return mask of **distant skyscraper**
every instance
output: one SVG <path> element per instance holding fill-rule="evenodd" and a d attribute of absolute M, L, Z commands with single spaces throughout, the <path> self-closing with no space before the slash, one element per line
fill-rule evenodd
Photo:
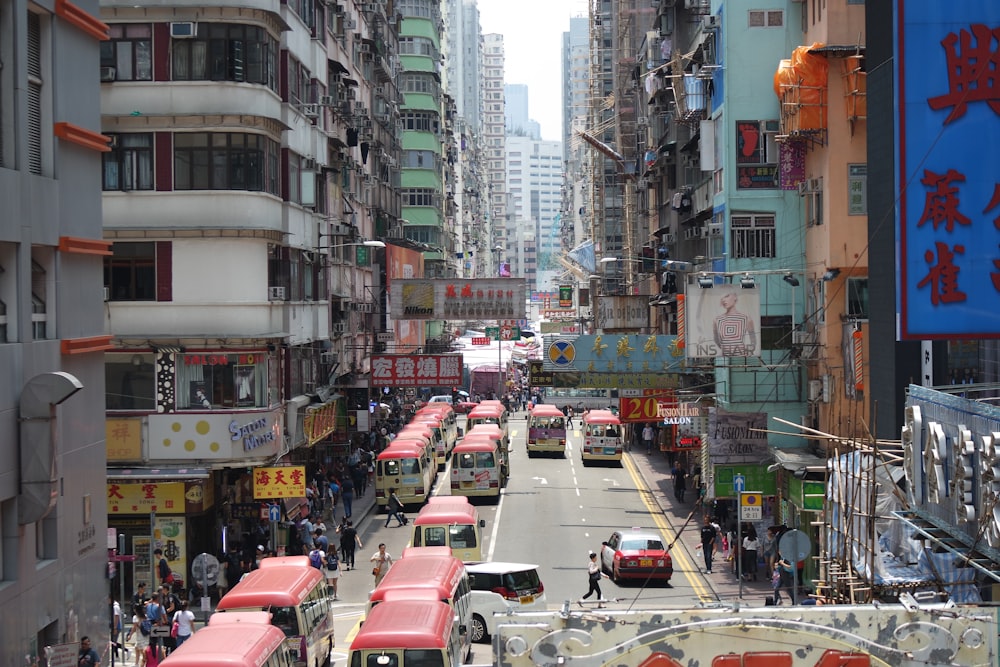
<path fill-rule="evenodd" d="M 505 126 L 507 135 L 527 136 L 536 139 L 541 139 L 539 122 L 529 119 L 529 90 L 527 84 L 505 84 L 506 114 Z"/>
<path fill-rule="evenodd" d="M 562 59 L 563 63 L 562 81 L 563 123 L 562 133 L 563 139 L 563 159 L 568 159 L 572 134 L 573 118 L 587 115 L 589 111 L 590 62 L 589 45 L 589 19 L 585 17 L 570 18 L 570 30 L 563 33 Z"/>
<path fill-rule="evenodd" d="M 528 238 L 533 239 L 539 270 L 557 267 L 554 255 L 561 251 L 560 215 L 562 175 L 561 142 L 540 140 L 530 137 L 508 135 L 506 139 L 507 190 L 511 197 L 512 203 L 508 215 L 513 224 L 508 226 L 508 248 L 527 245 Z M 535 277 L 526 273 L 522 276 L 530 280 Z M 549 286 L 535 285 L 538 290 Z"/>
<path fill-rule="evenodd" d="M 478 134 L 482 128 L 483 96 L 481 69 L 483 65 L 482 38 L 477 0 L 445 0 L 442 5 L 446 19 L 446 49 L 448 56 L 445 68 L 450 87 L 449 92 L 455 97 L 458 114 L 464 118 L 472 132 Z"/>
<path fill-rule="evenodd" d="M 483 70 L 483 92 L 484 96 L 483 109 L 482 132 L 488 163 L 488 176 L 490 188 L 490 203 L 492 226 L 490 248 L 503 244 L 505 233 L 505 222 L 507 218 L 504 153 L 505 128 L 504 77 L 505 64 L 503 35 L 492 33 L 483 36 L 484 65 Z"/>

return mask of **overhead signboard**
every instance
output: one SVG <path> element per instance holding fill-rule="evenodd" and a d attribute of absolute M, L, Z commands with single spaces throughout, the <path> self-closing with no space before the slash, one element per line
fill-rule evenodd
<path fill-rule="evenodd" d="M 572 370 L 593 373 L 625 374 L 630 373 L 677 373 L 686 372 L 682 350 L 678 349 L 675 336 L 665 335 L 619 334 L 599 334 L 578 336 L 546 336 L 542 352 L 546 367 L 551 370 Z"/>
<path fill-rule="evenodd" d="M 278 466 L 274 467 L 258 467 L 253 470 L 253 492 L 255 500 L 282 498 L 300 498 L 305 497 L 307 479 L 304 466 Z"/>
<path fill-rule="evenodd" d="M 678 375 L 673 373 L 616 372 L 608 373 L 568 371 L 557 371 L 552 373 L 553 386 L 559 388 L 618 389 L 626 388 L 631 389 L 675 389 L 679 387 Z"/>
<path fill-rule="evenodd" d="M 449 386 L 462 385 L 463 358 L 461 354 L 449 354 L 445 355 L 373 355 L 371 361 L 371 384 L 375 386 L 392 387 Z"/>
<path fill-rule="evenodd" d="M 767 434 L 767 413 L 743 413 L 729 412 L 719 408 L 709 408 L 709 423 L 708 438 L 710 458 L 713 464 L 756 463 L 763 461 L 769 456 Z"/>
<path fill-rule="evenodd" d="M 395 320 L 519 320 L 526 318 L 525 293 L 525 280 L 513 278 L 491 279 L 398 279 L 391 282 L 390 289 L 391 316 Z"/>
<path fill-rule="evenodd" d="M 1000 103 L 997 86 L 999 2 L 941 2 L 937 0 L 909 0 L 891 3 L 895 11 L 894 57 L 897 122 L 896 198 L 899 334 L 903 340 L 1000 338 L 1000 311 L 996 307 L 1000 283 L 1000 254 L 997 249 L 997 228 L 1000 224 L 1000 160 L 984 158 L 984 150 L 1000 144 Z"/>
<path fill-rule="evenodd" d="M 600 296 L 595 299 L 594 313 L 595 327 L 601 330 L 634 330 L 649 327 L 649 316 L 650 308 L 648 295 L 631 295 L 629 296 Z"/>
<path fill-rule="evenodd" d="M 529 374 L 529 385 L 533 387 L 553 387 L 553 372 L 545 370 L 542 361 L 533 360 L 528 362 Z"/>
<path fill-rule="evenodd" d="M 760 297 L 758 288 L 744 288 L 739 285 L 726 284 L 705 288 L 692 289 L 687 292 L 685 300 L 685 320 L 686 324 L 684 351 L 688 358 L 723 357 L 751 357 L 760 355 Z"/>

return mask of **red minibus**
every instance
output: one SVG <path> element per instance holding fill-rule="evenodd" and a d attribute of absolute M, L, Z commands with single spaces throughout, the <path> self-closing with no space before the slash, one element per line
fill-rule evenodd
<path fill-rule="evenodd" d="M 169 667 L 293 667 L 293 661 L 286 646 L 285 635 L 276 627 L 270 623 L 270 614 L 264 612 L 218 614 L 212 617 L 227 617 L 225 622 L 210 621 L 208 625 L 195 633 L 160 663 Z"/>
<path fill-rule="evenodd" d="M 351 643 L 346 667 L 461 667 L 467 655 L 466 643 L 460 633 L 453 609 L 442 601 L 417 599 L 386 601 L 373 608 Z"/>

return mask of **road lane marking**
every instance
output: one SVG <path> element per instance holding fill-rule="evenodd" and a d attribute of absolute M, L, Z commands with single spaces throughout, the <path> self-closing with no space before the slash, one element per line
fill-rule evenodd
<path fill-rule="evenodd" d="M 641 500 L 646 507 L 660 531 L 666 536 L 668 544 L 672 543 L 676 546 L 680 543 L 670 525 L 666 520 L 661 509 L 653 497 L 652 491 L 647 487 L 636 467 L 629 457 L 622 457 L 623 464 L 639 491 Z M 670 554 L 675 566 L 674 573 L 678 572 L 677 564 L 679 564 L 696 595 L 704 602 L 716 602 L 717 598 L 701 577 L 688 576 L 688 573 L 699 574 L 702 570 L 689 560 L 683 545 L 680 549 L 671 549 Z"/>

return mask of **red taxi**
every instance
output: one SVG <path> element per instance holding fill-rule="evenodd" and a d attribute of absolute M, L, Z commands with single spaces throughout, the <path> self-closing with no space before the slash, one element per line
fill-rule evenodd
<path fill-rule="evenodd" d="M 625 579 L 648 581 L 661 581 L 668 585 L 673 572 L 672 560 L 659 534 L 647 532 L 642 532 L 634 529 L 630 531 L 615 531 L 608 540 L 602 543 L 601 558 L 601 568 L 617 583 Z"/>

